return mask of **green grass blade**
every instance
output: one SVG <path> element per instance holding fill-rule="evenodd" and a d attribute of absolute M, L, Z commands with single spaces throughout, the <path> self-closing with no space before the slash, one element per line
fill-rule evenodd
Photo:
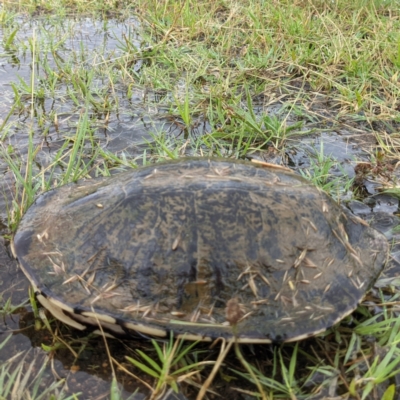
<path fill-rule="evenodd" d="M 127 358 L 131 363 L 144 372 L 153 377 L 157 379 L 160 377 L 159 373 L 148 367 L 142 363 L 130 357 L 126 356 L 126 360 Z"/>

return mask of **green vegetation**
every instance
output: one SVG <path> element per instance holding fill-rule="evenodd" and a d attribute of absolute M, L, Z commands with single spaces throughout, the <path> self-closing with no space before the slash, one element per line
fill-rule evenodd
<path fill-rule="evenodd" d="M 187 362 L 186 356 L 190 353 L 197 343 L 195 342 L 183 347 L 183 341 L 179 339 L 175 341 L 171 337 L 168 343 L 164 344 L 162 349 L 156 340 L 151 340 L 153 346 L 156 351 L 159 362 L 154 361 L 149 355 L 138 349 L 137 353 L 144 362 L 131 357 L 127 357 L 128 361 L 145 373 L 156 379 L 156 383 L 152 392 L 151 399 L 155 399 L 164 394 L 169 385 L 177 393 L 179 392 L 178 383 L 183 381 L 198 373 L 203 364 L 207 364 L 207 362 Z M 175 370 L 172 369 L 181 364 L 183 365 Z"/>
<path fill-rule="evenodd" d="M 26 364 L 25 359 L 27 354 L 23 355 L 20 353 L 15 355 L 7 362 L 2 364 L 0 368 L 0 399 L 26 399 L 39 400 L 43 399 L 60 400 L 69 400 L 78 399 L 79 393 L 67 397 L 62 391 L 63 381 L 53 382 L 49 387 L 43 387 L 42 380 L 46 372 L 46 367 L 47 363 L 42 360 L 35 359 L 30 362 L 26 369 Z M 11 337 L 10 335 L 0 343 L 0 351 L 4 348 Z M 37 365 L 41 365 L 41 369 L 37 370 Z M 18 359 L 16 366 L 12 364 Z"/>
<path fill-rule="evenodd" d="M 257 159 L 287 164 L 296 152 L 305 153 L 306 163 L 292 165 L 304 176 L 339 200 L 367 177 L 400 198 L 398 183 L 394 177 L 399 168 L 400 128 L 400 13 L 398 0 L 302 0 L 296 1 L 234 0 L 198 1 L 185 0 L 92 1 L 80 0 L 4 0 L 0 7 L 0 58 L 3 70 L 0 79 L 3 94 L 0 100 L 0 167 L 5 179 L 0 187 L 7 206 L 0 213 L 8 225 L 6 235 L 11 236 L 23 214 L 39 193 L 68 182 L 113 174 L 128 168 L 183 156 L 214 156 Z M 280 346 L 261 346 L 255 350 L 264 356 L 256 363 L 251 348 L 237 345 L 218 366 L 215 379 L 208 390 L 222 393 L 227 386 L 236 392 L 271 399 L 310 399 L 318 394 L 364 399 L 381 398 L 388 400 L 397 398 L 392 378 L 399 373 L 399 324 L 397 316 L 399 282 L 385 278 L 378 294 L 370 294 L 367 303 L 345 321 L 317 338 Z M 205 382 L 218 358 L 218 351 L 201 344 L 194 346 L 171 341 L 164 344 L 150 341 L 128 356 L 128 343 L 121 350 L 130 362 L 119 366 L 119 371 L 133 375 L 156 396 L 169 390 L 187 390 L 189 398 Z M 10 362 L 0 362 L 0 398 L 62 398 L 61 382 L 48 386 L 44 396 L 38 387 L 46 370 L 27 366 L 10 355 Z M 344 161 L 327 150 L 322 141 L 303 147 L 303 139 L 322 135 L 344 136 L 358 147 L 349 157 L 354 166 L 366 158 L 362 150 L 368 151 L 368 166 L 354 178 L 344 171 Z M 43 347 L 50 355 L 62 349 L 75 352 L 76 342 L 53 322 L 51 326 L 52 343 Z M 23 305 L 13 306 L 9 298 L 1 297 L 0 313 L 5 321 Z M 115 378 L 112 384 L 113 399 L 120 397 Z M 248 362 L 237 363 L 237 354 Z M 344 153 L 348 143 L 340 141 Z M 111 350 L 110 363 L 115 363 Z"/>

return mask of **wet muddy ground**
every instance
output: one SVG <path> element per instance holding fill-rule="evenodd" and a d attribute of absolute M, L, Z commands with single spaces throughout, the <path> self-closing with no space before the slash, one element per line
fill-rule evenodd
<path fill-rule="evenodd" d="M 58 85 L 51 98 L 47 96 L 34 105 L 35 117 L 30 119 L 30 95 L 27 89 L 21 106 L 13 109 L 16 87 L 21 93 L 32 77 L 32 54 L 28 43 L 33 36 L 40 39 L 39 57 L 55 70 L 77 58 L 91 65 L 106 62 L 110 59 L 124 56 L 124 38 L 129 37 L 132 46 L 139 45 L 140 39 L 136 34 L 137 20 L 105 21 L 82 18 L 74 18 L 50 22 L 39 18 L 18 21 L 20 27 L 15 39 L 21 44 L 14 49 L 0 46 L 0 126 L 6 126 L 1 138 L 3 149 L 11 154 L 17 154 L 20 160 L 26 159 L 28 138 L 27 133 L 31 128 L 35 133 L 34 142 L 38 149 L 35 168 L 39 170 L 45 169 L 68 135 L 75 131 L 82 105 L 65 100 L 66 86 Z M 52 322 L 51 327 L 69 346 L 61 345 L 35 316 L 28 299 L 29 284 L 10 254 L 8 219 L 15 191 L 13 175 L 5 161 L 0 159 L 1 186 L 0 207 L 1 233 L 5 237 L 4 244 L 0 243 L 0 306 L 0 341 L 12 333 L 12 337 L 0 352 L 0 363 L 6 363 L 13 357 L 15 366 L 23 359 L 27 369 L 33 362 L 32 378 L 38 372 L 45 359 L 51 360 L 40 379 L 43 388 L 62 377 L 66 381 L 60 388 L 65 394 L 82 393 L 80 398 L 89 399 L 107 398 L 111 380 L 111 371 L 103 340 L 98 337 L 88 337 L 56 322 Z M 400 220 L 399 199 L 380 193 L 383 181 L 395 181 L 400 174 L 400 169 L 392 160 L 382 160 L 379 168 L 375 156 L 379 150 L 376 141 L 369 132 L 370 127 L 361 121 L 343 121 L 330 128 L 329 121 L 336 119 L 335 113 L 322 101 L 315 101 L 310 111 L 313 117 L 304 123 L 303 130 L 310 130 L 324 121 L 327 126 L 323 133 L 311 134 L 287 140 L 283 151 L 270 150 L 252 155 L 263 160 L 285 164 L 299 172 L 307 173 L 318 160 L 318 155 L 328 156 L 335 162 L 329 173 L 344 180 L 339 183 L 336 198 L 356 214 L 384 233 L 393 246 L 388 268 L 381 281 L 398 276 L 400 272 Z M 174 137 L 179 135 L 179 130 L 167 113 L 165 98 L 168 94 L 141 90 L 134 87 L 128 89 L 122 85 L 107 88 L 112 99 L 118 99 L 118 104 L 90 115 L 95 127 L 93 136 L 98 146 L 107 151 L 132 159 L 142 157 L 143 152 L 154 139 L 151 134 L 161 129 Z M 112 340 L 108 342 L 112 356 L 127 368 L 126 355 L 132 355 L 137 348 L 150 351 L 148 343 Z M 226 395 L 229 387 L 231 398 L 250 398 L 232 388 L 251 391 L 253 387 L 244 381 L 221 375 L 216 381 L 214 389 Z M 125 398 L 136 391 L 135 399 L 144 399 L 149 389 L 129 374 L 118 371 L 117 376 Z M 245 347 L 246 357 L 270 357 L 272 351 L 269 346 Z M 34 69 L 37 89 L 48 84 L 49 78 L 43 62 Z M 261 110 L 279 113 L 282 103 L 268 104 L 261 99 L 257 107 Z M 196 392 L 196 379 L 193 384 L 183 386 L 181 398 L 192 398 Z M 207 135 L 207 122 L 199 120 L 193 135 Z M 301 344 L 303 350 L 320 345 L 319 339 L 312 339 Z M 91 85 L 98 85 L 100 91 L 104 90 L 102 76 L 95 76 Z M 227 358 L 225 371 L 236 367 L 234 355 Z M 133 59 L 133 70 L 140 74 L 142 60 Z M 4 308 L 8 298 L 16 308 L 10 313 Z M 218 350 L 209 350 L 209 359 L 216 359 Z M 57 124 L 51 123 L 47 115 L 57 115 Z M 153 380 L 140 374 L 141 379 L 151 386 Z M 289 123 L 295 123 L 298 119 L 295 115 L 288 118 Z M 356 166 L 365 162 L 365 169 L 361 172 Z M 354 182 L 344 191 L 344 186 L 351 178 Z M 207 345 L 200 345 L 200 349 L 208 349 Z M 359 198 L 353 199 L 356 191 Z M 52 35 L 45 36 L 50 29 Z M 389 128 L 396 130 L 398 125 Z"/>

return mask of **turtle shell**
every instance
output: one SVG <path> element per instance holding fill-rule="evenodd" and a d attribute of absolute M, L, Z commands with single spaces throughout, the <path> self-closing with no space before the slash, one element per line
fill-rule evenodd
<path fill-rule="evenodd" d="M 50 191 L 40 196 L 23 217 L 14 239 L 14 252 L 22 268 L 34 287 L 40 301 L 58 318 L 79 329 L 101 324 L 104 330 L 126 335 L 135 334 L 163 337 L 172 332 L 176 336 L 196 340 L 210 340 L 220 337 L 241 342 L 263 343 L 298 340 L 322 332 L 352 312 L 380 273 L 387 257 L 388 245 L 384 236 L 342 207 L 308 181 L 288 170 L 238 161 L 199 159 L 185 159 L 141 168 L 111 177 L 71 184 Z"/>

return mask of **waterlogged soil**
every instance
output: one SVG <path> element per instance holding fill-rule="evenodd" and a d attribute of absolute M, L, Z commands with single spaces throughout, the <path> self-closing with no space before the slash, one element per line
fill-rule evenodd
<path fill-rule="evenodd" d="M 18 154 L 20 160 L 26 160 L 28 149 L 28 131 L 33 131 L 35 147 L 37 151 L 35 169 L 45 170 L 68 136 L 75 132 L 81 109 L 85 105 L 64 100 L 69 89 L 66 85 L 58 84 L 51 97 L 46 97 L 34 107 L 35 117 L 30 119 L 31 106 L 28 87 L 33 73 L 37 88 L 48 83 L 48 74 L 42 62 L 39 67 L 32 64 L 32 38 L 36 38 L 39 57 L 46 59 L 50 69 L 60 70 L 60 65 L 71 67 L 76 62 L 85 62 L 89 68 L 117 57 L 124 57 L 127 37 L 131 46 L 140 46 L 140 39 L 136 32 L 138 24 L 136 20 L 106 21 L 83 18 L 69 18 L 56 21 L 22 19 L 15 20 L 19 28 L 14 40 L 16 46 L 0 47 L 0 121 L 3 151 L 11 155 Z M 0 230 L 4 238 L 0 245 L 0 289 L 1 299 L 0 342 L 13 335 L 0 351 L 0 364 L 22 365 L 25 373 L 29 371 L 32 383 L 39 379 L 43 390 L 53 382 L 62 380 L 59 387 L 60 394 L 80 393 L 82 399 L 107 399 L 113 374 L 103 338 L 87 336 L 55 321 L 49 316 L 51 332 L 35 312 L 28 300 L 29 283 L 10 254 L 8 220 L 15 195 L 15 185 L 13 175 L 4 159 L 0 158 L 0 171 L 2 175 L 0 203 Z M 379 149 L 374 138 L 366 132 L 368 127 L 352 122 L 318 134 L 303 136 L 286 141 L 284 150 L 278 151 L 271 147 L 250 157 L 286 165 L 304 175 L 318 164 L 318 157 L 329 156 L 335 162 L 329 172 L 335 178 L 344 179 L 336 196 L 338 201 L 382 232 L 393 245 L 387 269 L 375 287 L 383 287 L 400 275 L 400 219 L 399 200 L 381 193 L 382 181 L 395 181 L 400 172 L 390 160 L 377 161 L 373 156 Z M 163 107 L 157 107 L 158 94 L 133 87 L 128 89 L 117 85 L 111 89 L 119 102 L 110 113 L 101 111 L 90 117 L 97 122 L 92 136 L 103 150 L 132 159 L 141 157 L 157 127 L 172 132 L 176 128 Z M 108 340 L 107 344 L 111 355 L 120 365 L 116 373 L 123 398 L 145 399 L 149 392 L 149 387 L 154 387 L 154 380 L 131 365 L 124 356 L 136 357 L 138 348 L 157 360 L 154 348 L 147 340 L 137 341 Z M 233 399 L 247 399 L 254 387 L 233 371 L 240 369 L 232 351 L 212 387 L 215 392 Z M 260 360 L 258 367 L 268 372 L 276 349 L 272 346 L 242 346 L 245 358 Z M 199 376 L 193 376 L 188 384 L 179 384 L 180 394 L 168 391 L 163 398 L 195 398 L 198 388 L 212 370 L 207 366 Z M 334 386 L 321 389 L 314 398 L 312 394 L 324 377 L 316 373 L 309 381 L 310 399 L 340 395 L 342 389 Z M 334 340 L 334 332 L 325 337 L 306 340 L 299 345 L 302 351 L 310 353 L 316 349 L 325 349 L 330 340 Z M 201 344 L 197 348 L 202 360 L 215 360 L 218 356 L 218 347 Z M 328 121 L 336 117 L 322 102 L 313 104 L 319 115 L 325 115 Z M 255 111 L 279 113 L 281 103 L 265 106 L 261 100 Z M 131 65 L 132 73 L 140 74 L 142 63 L 141 59 L 132 59 Z M 16 91 L 25 93 L 19 107 L 14 109 Z M 52 113 L 57 116 L 57 124 L 49 124 L 47 118 L 39 118 Z M 196 134 L 207 134 L 207 121 L 196 129 Z M 91 84 L 101 86 L 101 76 L 95 76 Z M 305 363 L 299 367 L 299 373 L 309 374 Z M 302 126 L 305 131 L 316 127 L 314 122 Z M 42 375 L 38 375 L 44 362 L 48 364 Z M 296 117 L 289 116 L 288 123 L 296 123 Z M 383 169 L 390 170 L 390 178 L 382 173 Z M 357 166 L 362 163 L 366 165 L 362 172 Z M 5 29 L 0 27 L 0 35 L 6 35 Z M 354 181 L 344 190 L 345 182 Z M 378 391 L 387 388 L 385 383 Z"/>
<path fill-rule="evenodd" d="M 106 21 L 86 18 L 76 18 L 52 19 L 48 17 L 29 19 L 18 17 L 11 28 L 0 27 L 0 36 L 7 37 L 14 26 L 19 26 L 12 46 L 5 47 L 4 42 L 0 41 L 0 92 L 2 96 L 0 103 L 0 122 L 3 151 L 16 160 L 23 160 L 27 158 L 28 150 L 28 134 L 33 131 L 33 144 L 36 154 L 32 172 L 45 171 L 52 162 L 54 154 L 59 151 L 68 137 L 73 138 L 85 104 L 84 93 L 74 101 L 67 94 L 76 89 L 65 84 L 62 75 L 68 71 L 72 76 L 79 67 L 87 71 L 87 76 L 79 78 L 85 80 L 84 85 L 88 85 L 99 94 L 90 97 L 91 108 L 90 119 L 95 121 L 91 142 L 101 147 L 104 151 L 131 159 L 143 153 L 143 149 L 152 138 L 151 134 L 154 129 L 165 124 L 153 108 L 153 103 L 147 104 L 152 95 L 134 87 L 127 87 L 122 84 L 111 87 L 103 73 L 101 66 L 111 62 L 116 59 L 125 57 L 127 43 L 133 48 L 139 45 L 140 38 L 136 34 L 138 23 L 135 19 Z M 13 177 L 4 159 L 0 159 L 0 172 L 4 176 L 0 186 L 4 195 L 0 197 L 0 220 L 6 222 L 8 206 L 13 200 Z M 133 58 L 129 61 L 130 73 L 134 74 L 140 71 L 142 60 Z M 34 84 L 35 101 L 33 109 L 31 105 L 31 83 L 33 78 Z M 37 54 L 41 62 L 33 63 L 32 52 Z M 103 102 L 109 98 L 109 108 L 102 109 Z M 90 157 L 90 146 L 85 145 L 87 149 L 86 157 Z M 55 74 L 52 85 L 51 89 L 51 74 Z M 89 75 L 95 68 L 97 74 Z M 76 85 L 82 84 L 77 78 Z M 39 93 L 45 93 L 42 98 Z"/>

